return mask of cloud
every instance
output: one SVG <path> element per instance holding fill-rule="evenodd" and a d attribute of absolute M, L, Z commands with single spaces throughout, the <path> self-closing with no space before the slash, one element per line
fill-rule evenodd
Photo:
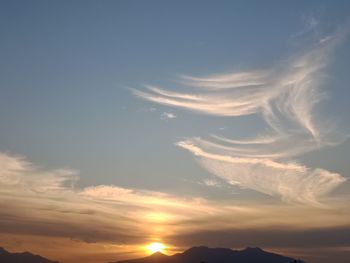
<path fill-rule="evenodd" d="M 350 244 L 350 227 L 340 227 L 338 228 L 318 228 L 306 230 L 307 229 L 286 229 L 282 228 L 272 229 L 231 229 L 191 232 L 181 235 L 176 235 L 168 237 L 174 243 L 178 243 L 178 245 L 188 246 L 191 244 L 201 244 L 213 247 L 243 247 L 247 246 L 270 247 L 278 248 L 279 247 L 319 248 L 338 247 L 348 247 Z"/>
<path fill-rule="evenodd" d="M 73 187 L 77 179 L 77 172 L 69 169 L 46 170 L 42 170 L 27 161 L 23 157 L 11 156 L 0 152 L 0 185 L 4 186 L 1 192 L 11 192 L 14 187 L 16 189 L 21 188 L 29 193 L 58 193 L 63 191 L 67 191 Z"/>
<path fill-rule="evenodd" d="M 325 97 L 325 92 L 321 88 L 321 83 L 324 77 L 324 72 L 329 63 L 333 51 L 347 34 L 344 30 L 340 30 L 331 36 L 323 37 L 313 45 L 311 49 L 269 69 L 245 71 L 212 75 L 201 77 L 181 76 L 180 82 L 187 87 L 188 92 L 174 92 L 154 86 L 146 85 L 144 90 L 133 90 L 134 94 L 143 99 L 163 105 L 183 108 L 200 113 L 222 117 L 243 117 L 253 114 L 257 114 L 265 121 L 267 133 L 253 138 L 241 140 L 212 135 L 210 139 L 189 138 L 176 144 L 181 147 L 188 150 L 200 158 L 203 165 L 210 172 L 224 179 L 230 184 L 251 189 L 274 196 L 280 196 L 284 201 L 306 203 L 318 205 L 318 199 L 346 180 L 343 176 L 318 168 L 307 168 L 292 159 L 302 154 L 339 143 L 342 139 L 335 135 L 335 128 L 329 120 L 322 119 L 315 110 L 318 103 Z M 317 26 L 317 21 L 313 19 L 308 22 L 313 27 Z"/>
<path fill-rule="evenodd" d="M 101 185 L 79 188 L 75 186 L 78 176 L 78 172 L 65 169 L 50 170 L 37 167 L 23 157 L 13 156 L 0 152 L 0 232 L 5 233 L 72 238 L 89 242 L 119 242 L 135 243 L 139 242 L 140 235 L 145 242 L 152 237 L 156 228 L 155 219 L 163 217 L 169 219 L 165 224 L 171 224 L 173 220 L 183 219 L 203 213 L 210 213 L 214 210 L 200 198 L 190 198 L 184 199 L 161 192 L 130 189 L 112 185 Z M 152 219 L 149 223 L 148 228 L 143 228 L 144 221 Z M 156 235 L 161 236 L 162 232 Z"/>
<path fill-rule="evenodd" d="M 163 112 L 161 116 L 161 119 L 163 120 L 174 119 L 178 117 L 173 113 L 169 112 L 168 112 Z"/>
<path fill-rule="evenodd" d="M 300 230 L 319 227 L 337 228 L 349 225 L 348 201 L 337 202 L 327 209 L 315 207 L 300 206 L 270 205 L 261 203 L 226 200 L 210 200 L 195 196 L 185 198 L 166 193 L 141 189 L 134 189 L 113 185 L 97 185 L 80 188 L 76 186 L 79 172 L 66 169 L 43 169 L 22 157 L 0 153 L 0 231 L 2 238 L 2 244 L 17 250 L 19 241 L 22 247 L 51 258 L 67 262 L 76 262 L 77 258 L 87 257 L 93 251 L 97 254 L 96 259 L 106 255 L 112 256 L 107 260 L 103 257 L 98 262 L 110 261 L 123 256 L 117 253 L 135 251 L 132 257 L 145 255 L 141 248 L 147 243 L 157 241 L 169 242 L 170 247 L 177 249 L 179 244 L 191 246 L 197 243 L 191 243 L 197 233 L 204 233 L 212 231 L 236 233 L 240 229 L 242 235 L 252 235 L 251 229 L 269 229 L 273 232 L 278 227 L 286 229 L 293 227 Z M 269 161 L 255 160 L 242 160 L 238 158 L 209 155 L 198 149 L 196 153 L 217 162 L 234 161 L 237 166 L 247 163 L 251 165 L 264 165 L 278 170 L 279 165 Z M 73 247 L 77 249 L 66 254 L 57 254 L 57 249 L 50 249 L 42 244 L 52 244 L 52 248 Z M 289 169 L 300 169 L 300 173 L 306 169 L 295 164 L 285 165 Z M 206 180 L 207 185 L 218 185 L 214 180 Z M 261 237 L 258 230 L 256 237 Z M 182 241 L 186 235 L 187 241 Z M 203 165 L 216 165 L 212 163 Z M 343 242 L 338 240 L 336 244 Z M 329 245 L 334 244 L 330 240 Z"/>
<path fill-rule="evenodd" d="M 221 186 L 219 182 L 217 180 L 213 179 L 206 179 L 203 181 L 204 185 L 214 187 L 219 187 Z"/>

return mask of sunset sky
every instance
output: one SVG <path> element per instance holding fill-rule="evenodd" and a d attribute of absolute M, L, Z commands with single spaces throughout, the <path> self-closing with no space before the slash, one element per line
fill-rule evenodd
<path fill-rule="evenodd" d="M 0 7 L 0 246 L 10 251 L 29 251 L 63 263 L 102 263 L 148 255 L 158 249 L 169 255 L 193 246 L 227 247 L 237 249 L 251 246 L 302 259 L 309 263 L 348 262 L 350 255 L 350 86 L 350 1 L 122 1 L 37 1 L 2 0 Z"/>

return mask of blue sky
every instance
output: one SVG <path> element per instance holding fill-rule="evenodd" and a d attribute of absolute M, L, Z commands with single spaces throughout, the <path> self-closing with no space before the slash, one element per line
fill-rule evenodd
<path fill-rule="evenodd" d="M 211 134 L 229 139 L 241 140 L 259 138 L 270 129 L 260 111 L 249 114 L 226 115 L 221 113 L 209 114 L 205 111 L 157 101 L 145 85 L 154 85 L 165 91 L 194 95 L 188 86 L 203 84 L 204 79 L 212 77 L 217 81 L 228 74 L 248 72 L 252 78 L 257 70 L 263 71 L 260 81 L 275 84 L 275 79 L 290 76 L 286 73 L 289 65 L 317 51 L 322 55 L 332 48 L 317 73 L 317 91 L 325 97 L 312 108 L 312 117 L 323 127 L 318 130 L 321 140 L 307 150 L 296 149 L 298 154 L 279 157 L 278 163 L 296 162 L 312 171 L 322 170 L 346 179 L 349 175 L 350 142 L 346 139 L 350 131 L 349 103 L 350 60 L 349 37 L 345 37 L 349 27 L 350 1 L 131 1 L 3 1 L 0 5 L 0 152 L 17 159 L 21 155 L 34 166 L 46 171 L 57 169 L 74 170 L 79 178 L 75 183 L 78 190 L 100 185 L 113 185 L 123 188 L 162 192 L 184 198 L 199 197 L 217 201 L 283 203 L 286 199 L 303 203 L 309 203 L 306 197 L 296 201 L 295 195 L 289 196 L 239 181 L 240 188 L 222 170 L 238 170 L 242 167 L 224 167 L 219 163 L 209 163 L 191 146 L 203 144 L 195 139 L 199 137 L 211 143 Z M 287 148 L 309 143 L 311 139 L 291 130 L 291 138 L 280 143 Z M 350 188 L 349 181 L 336 184 L 329 196 L 333 198 L 348 196 Z M 219 159 L 228 153 L 202 147 L 210 154 L 216 154 Z M 186 140 L 191 143 L 185 145 L 195 156 L 175 144 Z M 191 83 L 191 79 L 181 79 L 183 75 L 200 78 Z M 342 38 L 333 47 L 332 40 Z M 239 148 L 239 153 L 252 150 Z M 135 90 L 148 93 L 140 96 Z M 333 131 L 324 137 L 331 126 Z M 317 60 L 310 67 L 318 67 Z"/>
<path fill-rule="evenodd" d="M 83 171 L 82 182 L 95 183 L 112 183 L 119 182 L 126 185 L 138 184 L 140 171 L 146 171 L 165 184 L 169 180 L 178 181 L 180 172 L 201 176 L 201 172 L 172 145 L 178 137 L 198 135 L 198 133 L 215 132 L 216 127 L 233 126 L 234 134 L 243 135 L 256 126 L 254 116 L 242 121 L 208 118 L 181 112 L 175 122 L 165 122 L 159 120 L 160 112 L 166 110 L 135 100 L 128 90 L 146 83 L 170 86 L 179 74 L 202 75 L 244 69 L 269 67 L 285 59 L 294 52 L 303 49 L 313 36 L 300 36 L 310 16 L 320 20 L 320 32 L 325 34 L 342 24 L 347 17 L 347 1 L 339 1 L 335 4 L 324 2 L 262 3 L 255 3 L 253 8 L 244 2 L 224 1 L 217 5 L 207 1 L 200 1 L 173 3 L 139 3 L 131 1 L 106 1 L 97 5 L 92 1 L 81 1 L 57 3 L 4 1 L 1 10 L 1 36 L 1 70 L 2 88 L 1 105 L 1 148 L 5 151 L 26 156 L 43 166 L 56 167 L 69 167 Z M 325 103 L 345 123 L 347 83 L 348 50 L 343 46 L 336 55 L 338 59 L 330 70 L 332 80 L 327 88 L 331 98 Z M 158 113 L 142 112 L 151 107 L 158 108 Z M 101 175 L 95 178 L 97 171 Z M 173 164 L 181 162 L 181 166 Z"/>

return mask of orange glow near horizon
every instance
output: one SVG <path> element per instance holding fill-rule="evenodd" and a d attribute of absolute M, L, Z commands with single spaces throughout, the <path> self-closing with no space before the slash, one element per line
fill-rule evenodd
<path fill-rule="evenodd" d="M 152 254 L 157 252 L 166 253 L 163 251 L 167 248 L 166 247 L 163 243 L 156 242 L 153 242 L 146 246 L 146 250 L 150 253 Z"/>

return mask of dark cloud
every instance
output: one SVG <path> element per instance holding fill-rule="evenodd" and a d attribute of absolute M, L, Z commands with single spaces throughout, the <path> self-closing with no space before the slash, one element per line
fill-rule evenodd
<path fill-rule="evenodd" d="M 100 224 L 97 222 L 65 222 L 58 218 L 55 220 L 35 219 L 27 217 L 22 217 L 11 215 L 8 216 L 0 215 L 0 233 L 5 233 L 21 235 L 31 235 L 47 237 L 64 237 L 83 241 L 87 243 L 103 242 L 118 243 L 116 244 L 125 243 L 136 243 L 139 241 L 140 235 L 136 230 L 126 228 L 125 226 L 119 228 L 119 227 L 115 225 L 111 226 Z"/>
<path fill-rule="evenodd" d="M 172 236 L 168 238 L 167 242 L 181 246 L 206 245 L 218 247 L 244 247 L 248 246 L 271 247 L 279 248 L 292 247 L 312 248 L 317 247 L 350 247 L 350 226 L 345 226 L 345 227 L 313 229 L 302 230 L 292 229 L 238 229 L 205 231 L 201 231 Z"/>

